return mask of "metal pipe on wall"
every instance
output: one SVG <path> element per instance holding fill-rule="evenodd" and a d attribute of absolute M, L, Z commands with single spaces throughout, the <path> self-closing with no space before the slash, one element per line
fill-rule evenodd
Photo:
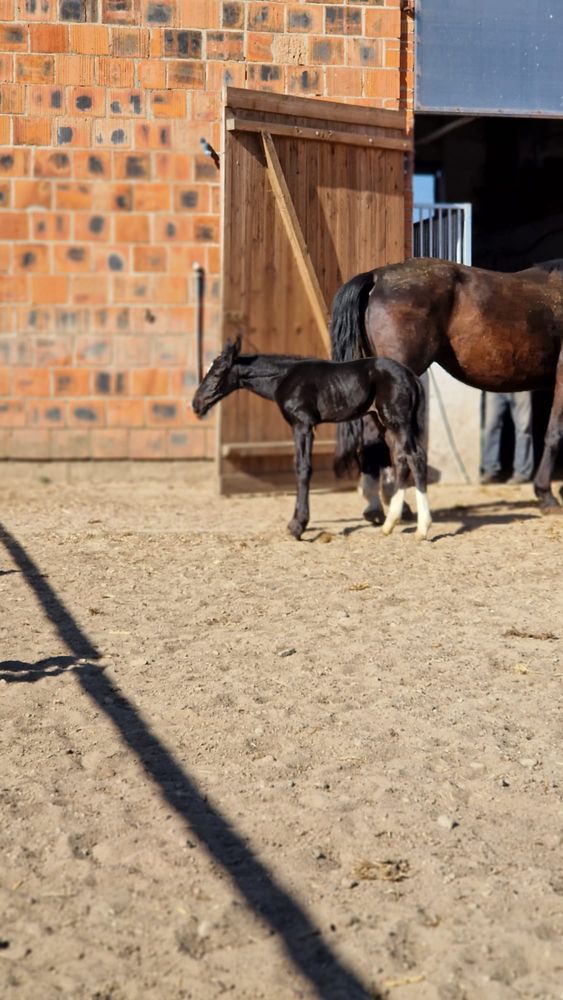
<path fill-rule="evenodd" d="M 195 293 L 196 311 L 195 320 L 196 342 L 196 359 L 197 375 L 198 385 L 203 380 L 203 346 L 204 322 L 205 270 L 199 263 L 193 263 L 193 269 L 195 284 Z"/>

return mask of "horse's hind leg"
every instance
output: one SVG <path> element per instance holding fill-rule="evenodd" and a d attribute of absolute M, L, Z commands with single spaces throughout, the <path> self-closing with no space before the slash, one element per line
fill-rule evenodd
<path fill-rule="evenodd" d="M 293 517 L 288 526 L 288 531 L 299 541 L 309 521 L 309 487 L 312 474 L 312 455 L 313 433 L 312 428 L 303 424 L 297 424 L 292 427 L 295 447 L 295 469 L 297 480 L 297 492 L 296 503 Z"/>
<path fill-rule="evenodd" d="M 361 471 L 362 475 L 361 484 L 363 496 L 367 501 L 367 505 L 363 512 L 363 517 L 371 523 L 381 525 L 385 518 L 384 510 L 380 497 L 380 481 L 381 469 L 389 462 L 388 449 L 377 425 L 372 415 L 368 413 L 363 418 L 363 438 Z"/>
<path fill-rule="evenodd" d="M 551 490 L 551 481 L 560 443 L 563 439 L 563 349 L 559 359 L 556 374 L 556 382 L 553 402 L 545 438 L 542 457 L 534 479 L 534 491 L 540 502 L 540 508 L 543 513 L 562 513 L 563 509 L 558 503 Z"/>

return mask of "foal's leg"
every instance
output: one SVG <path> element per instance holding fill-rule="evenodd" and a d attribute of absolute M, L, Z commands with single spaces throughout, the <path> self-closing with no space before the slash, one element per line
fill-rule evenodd
<path fill-rule="evenodd" d="M 390 501 L 388 512 L 382 530 L 385 535 L 389 535 L 393 530 L 396 524 L 401 520 L 403 509 L 406 485 L 408 478 L 409 469 L 404 447 L 396 435 L 389 430 L 387 434 L 392 457 L 396 489 Z"/>
<path fill-rule="evenodd" d="M 538 469 L 534 478 L 534 491 L 540 502 L 540 508 L 543 513 L 563 513 L 562 509 L 555 498 L 551 490 L 551 481 L 560 443 L 563 439 L 563 348 L 556 371 L 556 382 L 553 402 L 545 438 L 543 454 Z"/>
<path fill-rule="evenodd" d="M 432 522 L 427 495 L 427 455 L 425 449 L 420 443 L 416 443 L 413 449 L 406 449 L 407 460 L 415 482 L 417 510 L 417 524 L 416 539 L 426 539 Z"/>
<path fill-rule="evenodd" d="M 309 521 L 309 488 L 312 472 L 312 454 L 313 430 L 309 425 L 297 424 L 292 427 L 295 447 L 295 469 L 297 481 L 297 492 L 296 503 L 293 517 L 288 526 L 288 530 L 295 538 L 299 540 Z"/>
<path fill-rule="evenodd" d="M 380 478 L 382 468 L 386 466 L 389 460 L 387 447 L 372 415 L 368 413 L 363 418 L 363 444 L 362 448 L 361 485 L 363 496 L 367 501 L 367 505 L 363 512 L 363 517 L 372 523 L 380 525 L 384 522 L 385 515 L 380 496 Z"/>

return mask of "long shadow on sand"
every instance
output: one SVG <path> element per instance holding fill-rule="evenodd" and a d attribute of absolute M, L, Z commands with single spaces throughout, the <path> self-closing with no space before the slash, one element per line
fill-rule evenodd
<path fill-rule="evenodd" d="M 372 987 L 368 988 L 335 955 L 312 919 L 255 856 L 230 823 L 199 789 L 195 780 L 186 774 L 152 731 L 150 726 L 134 706 L 96 663 L 102 654 L 82 630 L 20 543 L 0 524 L 0 540 L 16 565 L 25 576 L 45 614 L 57 630 L 72 655 L 68 657 L 55 656 L 33 663 L 10 660 L 0 663 L 1 677 L 10 682 L 34 682 L 70 669 L 87 695 L 111 721 L 122 740 L 137 757 L 165 800 L 188 825 L 190 831 L 215 861 L 220 864 L 258 918 L 278 936 L 294 966 L 311 984 L 320 1000 L 383 1000 Z"/>

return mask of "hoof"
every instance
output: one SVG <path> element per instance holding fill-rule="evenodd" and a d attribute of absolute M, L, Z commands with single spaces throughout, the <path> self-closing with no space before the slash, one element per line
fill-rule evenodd
<path fill-rule="evenodd" d="M 363 512 L 364 519 L 375 525 L 383 525 L 385 518 L 385 514 L 383 508 L 379 502 L 376 504 L 369 504 Z"/>
<path fill-rule="evenodd" d="M 540 505 L 540 511 L 542 515 L 547 516 L 563 516 L 563 506 L 561 506 L 556 502 L 553 504 L 544 504 Z"/>
<path fill-rule="evenodd" d="M 428 536 L 428 531 L 423 532 L 418 530 L 417 530 L 415 534 L 415 539 L 419 541 L 422 541 L 427 540 Z"/>
<path fill-rule="evenodd" d="M 288 523 L 287 528 L 288 532 L 297 540 L 300 540 L 304 530 L 304 526 L 299 522 L 293 519 Z"/>
<path fill-rule="evenodd" d="M 395 526 L 395 523 L 387 524 L 389 523 L 384 523 L 382 527 L 382 532 L 385 536 L 389 536 L 392 532 Z"/>

